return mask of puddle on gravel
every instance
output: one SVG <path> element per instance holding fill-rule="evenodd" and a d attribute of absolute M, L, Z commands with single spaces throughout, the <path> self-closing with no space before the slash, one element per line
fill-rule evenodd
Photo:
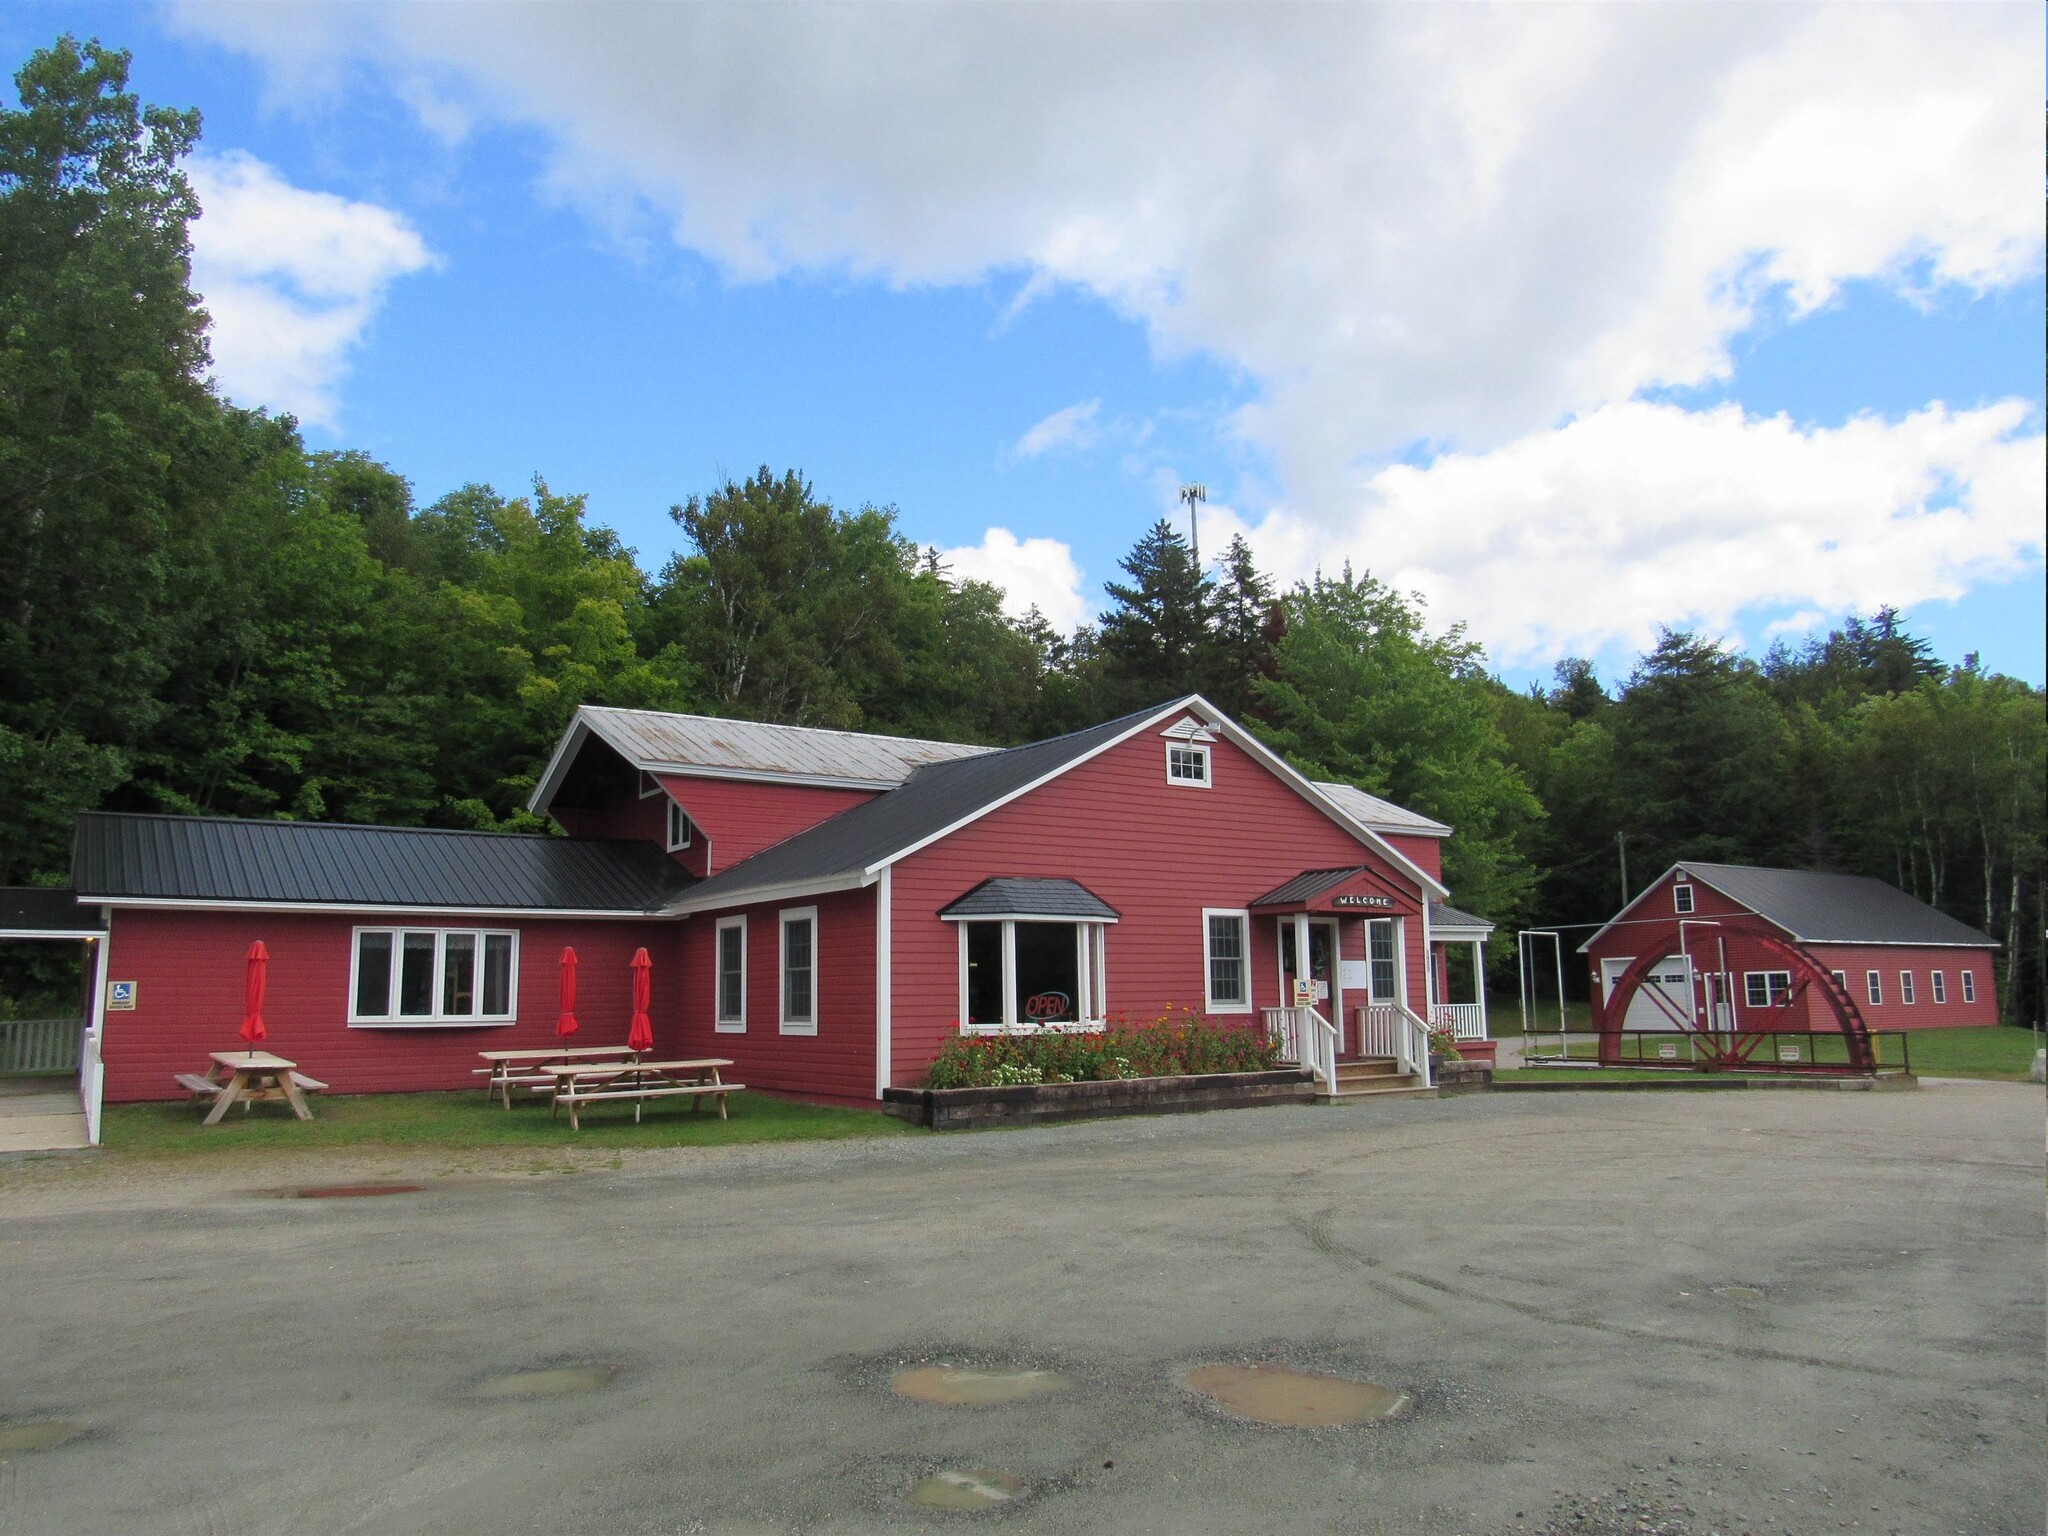
<path fill-rule="evenodd" d="M 992 1406 L 1027 1400 L 1059 1389 L 1066 1384 L 1065 1378 L 1052 1371 L 1025 1368 L 972 1368 L 941 1365 L 900 1371 L 890 1378 L 890 1387 L 897 1395 L 921 1402 L 947 1406 Z"/>
<path fill-rule="evenodd" d="M 920 1479 L 910 1490 L 910 1501 L 924 1508 L 948 1511 L 976 1511 L 999 1507 L 1015 1501 L 1024 1489 L 1020 1481 L 1003 1473 L 986 1470 L 954 1470 L 948 1469 Z"/>
<path fill-rule="evenodd" d="M 475 1396 L 487 1399 L 527 1399 L 575 1395 L 596 1392 L 609 1385 L 621 1369 L 615 1365 L 586 1365 L 507 1373 L 489 1378 L 476 1389 Z"/>
<path fill-rule="evenodd" d="M 49 1419 L 0 1424 L 0 1454 L 53 1449 L 85 1436 L 88 1432 L 86 1425 L 70 1421 Z"/>
<path fill-rule="evenodd" d="M 294 1191 L 294 1197 L 302 1199 L 363 1198 L 424 1192 L 425 1186 L 418 1184 L 367 1184 L 364 1185 L 304 1188 Z"/>
<path fill-rule="evenodd" d="M 1761 1288 L 1744 1285 L 1724 1285 L 1712 1287 L 1713 1293 L 1725 1299 L 1744 1301 L 1760 1301 L 1766 1299 L 1766 1292 Z"/>
<path fill-rule="evenodd" d="M 1320 1428 L 1374 1422 L 1395 1417 L 1410 1405 L 1408 1394 L 1374 1383 L 1297 1370 L 1277 1365 L 1206 1365 L 1189 1369 L 1185 1384 L 1237 1417 L 1277 1427 Z"/>

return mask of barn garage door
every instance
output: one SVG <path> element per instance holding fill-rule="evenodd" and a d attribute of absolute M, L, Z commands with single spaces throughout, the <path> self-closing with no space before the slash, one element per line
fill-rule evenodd
<path fill-rule="evenodd" d="M 1667 956 L 1651 974 L 1631 1000 L 1622 1029 L 1677 1031 L 1681 1027 L 1672 1014 L 1693 1019 L 1697 1015 L 1690 963 L 1684 956 Z M 1634 962 L 1634 956 L 1602 961 L 1604 997 L 1611 1000 L 1619 980 Z M 1648 995 L 1653 988 L 1669 1003 L 1669 1012 Z"/>

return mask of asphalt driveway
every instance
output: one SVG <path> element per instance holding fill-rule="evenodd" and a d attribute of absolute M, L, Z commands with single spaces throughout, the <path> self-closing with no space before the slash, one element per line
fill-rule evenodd
<path fill-rule="evenodd" d="M 0 1440 L 32 1421 L 75 1426 L 68 1444 L 0 1452 L 0 1528 L 10 1532 L 849 1532 L 994 1528 L 1040 1532 L 2041 1532 L 2044 1524 L 2044 1098 L 2039 1088 L 1955 1082 L 1908 1093 L 1763 1092 L 1525 1095 L 1270 1110 L 982 1135 L 672 1153 L 577 1176 L 469 1175 L 384 1198 L 293 1199 L 261 1179 L 183 1161 L 113 1179 L 103 1167 L 0 1167 Z M 1383 1383 L 1412 1399 L 1402 1417 L 1361 1427 L 1280 1430 L 1235 1420 L 1185 1386 L 1190 1366 L 1271 1361 Z M 1044 1369 L 1059 1380 L 1020 1403 L 959 1407 L 909 1401 L 889 1390 L 894 1372 L 925 1363 Z M 937 1472 L 1006 1495 L 977 1513 L 924 1508 L 911 1492 Z"/>

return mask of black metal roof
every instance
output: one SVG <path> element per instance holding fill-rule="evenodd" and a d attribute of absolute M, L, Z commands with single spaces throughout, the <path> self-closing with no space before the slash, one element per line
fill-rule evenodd
<path fill-rule="evenodd" d="M 1071 878 L 996 877 L 985 880 L 941 910 L 939 916 L 949 918 L 995 917 L 1011 915 L 1115 921 L 1120 915 L 1118 911 Z"/>
<path fill-rule="evenodd" d="M 698 884 L 689 891 L 692 906 L 740 902 L 759 889 L 851 876 L 892 857 L 1077 760 L 1143 722 L 1165 712 L 1171 706 L 1159 705 L 1068 735 L 997 752 L 922 766 L 900 787 L 840 813 Z"/>
<path fill-rule="evenodd" d="M 105 926 L 98 908 L 78 906 L 75 891 L 67 888 L 30 887 L 0 887 L 0 931 L 62 933 L 66 932 L 103 931 Z"/>
<path fill-rule="evenodd" d="M 1440 902 L 1431 902 L 1429 909 L 1429 919 L 1432 929 L 1443 928 L 1463 928 L 1484 929 L 1491 933 L 1495 925 L 1485 919 L 1460 910 Z"/>
<path fill-rule="evenodd" d="M 502 833 L 306 822 L 101 813 L 81 815 L 74 840 L 73 883 L 82 898 L 140 898 L 492 910 L 646 912 L 658 910 L 689 885 L 689 875 L 650 843 Z"/>
<path fill-rule="evenodd" d="M 1997 947 L 1993 938 L 1875 878 L 1839 873 L 1686 862 L 1677 866 L 1680 876 L 1688 874 L 1807 942 L 1981 946 Z"/>
<path fill-rule="evenodd" d="M 1310 901 L 1317 895 L 1367 871 L 1368 866 L 1359 865 L 1340 868 L 1306 871 L 1291 878 L 1276 888 L 1254 899 L 1247 905 L 1254 907 L 1291 904 Z"/>

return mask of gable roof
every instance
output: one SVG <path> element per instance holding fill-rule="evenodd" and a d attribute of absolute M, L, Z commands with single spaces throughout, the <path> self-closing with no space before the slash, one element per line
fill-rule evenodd
<path fill-rule="evenodd" d="M 658 912 L 688 884 L 691 877 L 650 843 L 467 831 L 304 822 L 104 813 L 80 815 L 74 840 L 73 883 L 81 901 L 339 906 L 390 909 L 587 912 L 608 915 Z"/>
<path fill-rule="evenodd" d="M 1074 880 L 1058 877 L 996 877 L 985 880 L 938 911 L 941 918 L 954 919 L 1022 916 L 1116 922 L 1120 915 L 1117 910 Z"/>
<path fill-rule="evenodd" d="M 1993 938 L 1876 878 L 1841 873 L 1735 865 L 1683 862 L 1672 866 L 1579 948 L 1583 952 L 1674 875 L 1703 883 L 1806 943 L 1998 947 Z"/>
<path fill-rule="evenodd" d="M 1453 829 L 1445 824 L 1347 784 L 1334 782 L 1316 781 L 1316 787 L 1349 813 L 1352 818 L 1376 831 L 1398 835 L 1441 837 L 1449 836 Z"/>
<path fill-rule="evenodd" d="M 928 763 L 897 788 L 846 810 L 697 884 L 669 907 L 670 912 L 691 912 L 803 892 L 843 889 L 873 882 L 882 868 L 1150 726 L 1191 710 L 1413 880 L 1430 896 L 1447 894 L 1441 885 L 1198 694 L 1188 696 L 1066 735 L 1018 747 Z"/>
<path fill-rule="evenodd" d="M 635 768 L 651 772 L 880 790 L 898 787 L 924 764 L 987 754 L 994 749 L 975 745 L 683 714 L 585 705 L 578 708 L 527 804 L 538 814 L 551 803 L 583 742 L 595 735 Z"/>

